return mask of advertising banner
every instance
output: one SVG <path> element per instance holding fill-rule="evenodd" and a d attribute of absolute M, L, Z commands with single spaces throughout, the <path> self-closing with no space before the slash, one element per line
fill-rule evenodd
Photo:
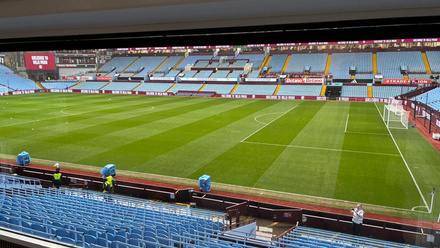
<path fill-rule="evenodd" d="M 325 81 L 321 78 L 286 78 L 286 83 L 322 83 Z"/>
<path fill-rule="evenodd" d="M 431 80 L 427 79 L 383 79 L 383 84 L 431 84 Z"/>
<path fill-rule="evenodd" d="M 110 76 L 100 76 L 96 78 L 98 79 L 96 80 L 108 81 L 112 80 L 112 77 Z"/>
<path fill-rule="evenodd" d="M 56 70 L 55 65 L 54 54 L 50 53 L 26 53 L 25 55 L 26 69 L 29 70 Z"/>

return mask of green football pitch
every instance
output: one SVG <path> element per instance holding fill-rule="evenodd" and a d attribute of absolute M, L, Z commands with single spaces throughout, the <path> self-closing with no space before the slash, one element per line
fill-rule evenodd
<path fill-rule="evenodd" d="M 380 114 L 383 110 L 383 104 L 352 102 L 288 101 L 245 99 L 198 98 L 82 94 L 41 94 L 0 97 L 0 154 L 7 155 L 16 155 L 22 151 L 30 152 L 32 158 L 82 165 L 96 166 L 96 172 L 107 163 L 116 164 L 118 170 L 155 174 L 187 179 L 196 179 L 204 174 L 211 175 L 213 182 L 225 186 L 235 185 L 244 189 L 260 189 L 277 194 L 283 192 L 288 196 L 302 196 L 325 205 L 329 202 L 361 202 L 379 208 L 422 213 L 430 209 L 431 198 L 429 194 L 434 186 L 439 188 L 440 169 L 440 155 L 414 128 L 404 129 L 387 129 Z M 434 205 L 433 214 L 438 214 L 440 203 Z"/>

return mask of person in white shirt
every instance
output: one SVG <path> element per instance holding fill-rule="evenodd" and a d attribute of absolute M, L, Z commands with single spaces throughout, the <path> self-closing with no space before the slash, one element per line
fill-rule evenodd
<path fill-rule="evenodd" d="M 351 209 L 351 213 L 353 214 L 352 223 L 353 221 L 352 230 L 353 235 L 360 235 L 360 233 L 362 225 L 365 212 L 364 212 L 362 208 L 362 204 L 357 204 L 357 207 L 353 209 Z"/>

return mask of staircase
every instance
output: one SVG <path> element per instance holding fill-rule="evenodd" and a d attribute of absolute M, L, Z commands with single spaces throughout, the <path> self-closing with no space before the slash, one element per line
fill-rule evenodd
<path fill-rule="evenodd" d="M 372 98 L 373 96 L 373 91 L 372 86 L 367 86 L 367 96 L 368 98 Z"/>
<path fill-rule="evenodd" d="M 233 94 L 237 88 L 238 88 L 239 84 L 236 84 L 229 94 Z"/>
<path fill-rule="evenodd" d="M 325 92 L 326 92 L 327 85 L 323 85 L 320 93 L 320 96 L 325 96 Z"/>
<path fill-rule="evenodd" d="M 207 85 L 208 84 L 203 84 L 201 88 L 198 90 L 199 92 L 203 90 Z"/>
<path fill-rule="evenodd" d="M 262 68 L 267 67 L 267 66 L 270 62 L 272 58 L 272 55 L 269 55 L 265 61 L 265 63 L 264 61 L 261 67 L 260 66 L 260 70 L 261 72 Z M 269 73 L 270 70 L 269 69 L 267 73 Z M 261 75 L 258 77 L 261 78 Z"/>
<path fill-rule="evenodd" d="M 132 91 L 136 91 L 136 89 L 137 89 L 142 85 L 145 83 L 141 83 L 133 89 L 132 90 Z"/>
<path fill-rule="evenodd" d="M 168 57 L 154 70 L 153 70 L 152 74 L 154 74 L 169 58 L 170 57 Z"/>
<path fill-rule="evenodd" d="M 41 84 L 41 82 L 39 81 L 37 81 L 35 82 L 37 86 L 41 89 L 45 89 Z"/>
<path fill-rule="evenodd" d="M 277 86 L 273 94 L 274 96 L 277 95 L 281 87 L 281 85 L 277 85 Z"/>
<path fill-rule="evenodd" d="M 355 79 L 355 75 L 351 75 L 350 78 L 354 80 Z"/>
<path fill-rule="evenodd" d="M 328 56 L 325 69 L 325 74 L 328 74 L 329 72 L 331 62 L 332 54 L 328 54 Z"/>
<path fill-rule="evenodd" d="M 108 83 L 99 89 L 100 90 L 104 89 L 106 87 L 112 83 L 112 82 L 109 81 Z"/>
<path fill-rule="evenodd" d="M 403 75 L 404 79 L 409 79 L 408 75 Z"/>
<path fill-rule="evenodd" d="M 266 56 L 261 65 L 259 69 L 261 72 L 262 68 L 266 65 L 266 62 L 270 56 L 269 54 L 268 56 Z"/>
<path fill-rule="evenodd" d="M 165 91 L 166 92 L 168 92 L 178 84 L 176 83 L 174 83 L 170 88 Z"/>
<path fill-rule="evenodd" d="M 377 65 L 377 54 L 375 53 L 374 52 L 372 56 L 373 70 L 373 74 L 378 74 Z"/>
<path fill-rule="evenodd" d="M 291 56 L 290 54 L 289 54 L 286 60 L 282 69 L 281 74 L 285 74 L 284 73 L 289 63 Z"/>
<path fill-rule="evenodd" d="M 129 66 L 124 69 L 121 73 L 125 73 L 126 69 L 127 71 L 128 69 L 129 68 L 134 64 L 141 58 L 139 57 L 134 61 L 129 65 Z"/>
<path fill-rule="evenodd" d="M 70 89 L 74 89 L 81 85 L 85 83 L 85 81 L 82 81 L 78 83 L 70 88 Z"/>
<path fill-rule="evenodd" d="M 172 69 L 176 70 L 177 70 L 177 69 L 184 60 L 186 60 L 186 57 L 183 57 L 181 61 L 179 61 L 175 67 Z"/>
<path fill-rule="evenodd" d="M 427 52 L 422 52 L 422 56 L 424 63 L 427 73 L 428 74 L 432 74 L 432 73 L 429 63 L 426 53 Z"/>

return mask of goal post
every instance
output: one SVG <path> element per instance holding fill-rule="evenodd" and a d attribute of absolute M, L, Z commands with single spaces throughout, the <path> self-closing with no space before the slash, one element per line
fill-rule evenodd
<path fill-rule="evenodd" d="M 390 98 L 387 105 L 384 106 L 384 110 L 383 115 L 382 117 L 385 123 L 388 128 L 399 129 L 408 129 L 409 123 L 409 111 L 404 110 L 402 103 L 402 100 L 397 100 L 393 98 Z"/>

